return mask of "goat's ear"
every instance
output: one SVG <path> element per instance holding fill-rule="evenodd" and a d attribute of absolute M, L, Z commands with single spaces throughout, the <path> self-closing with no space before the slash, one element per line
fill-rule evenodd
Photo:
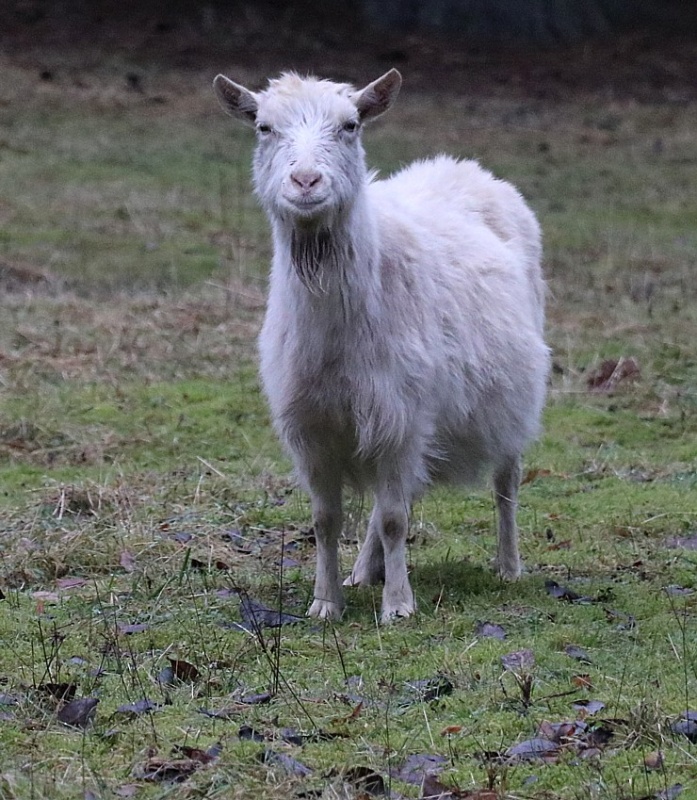
<path fill-rule="evenodd" d="M 213 81 L 213 87 L 221 106 L 225 112 L 240 119 L 247 124 L 255 125 L 258 104 L 254 94 L 242 86 L 232 81 L 219 73 Z"/>
<path fill-rule="evenodd" d="M 353 95 L 353 99 L 362 121 L 366 121 L 378 117 L 390 108 L 398 95 L 402 81 L 401 75 L 395 68 L 391 70 Z"/>

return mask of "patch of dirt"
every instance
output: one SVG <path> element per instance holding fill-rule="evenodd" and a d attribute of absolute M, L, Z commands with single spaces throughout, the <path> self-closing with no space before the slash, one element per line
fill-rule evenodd
<path fill-rule="evenodd" d="M 32 292 L 41 291 L 53 292 L 61 288 L 62 284 L 61 280 L 46 270 L 28 264 L 12 262 L 0 257 L 0 293 L 16 293 L 28 290 Z"/>

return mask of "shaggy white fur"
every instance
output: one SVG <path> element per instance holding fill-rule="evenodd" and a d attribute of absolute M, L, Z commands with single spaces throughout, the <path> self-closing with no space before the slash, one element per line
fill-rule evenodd
<path fill-rule="evenodd" d="M 516 518 L 521 453 L 538 432 L 549 367 L 549 354 L 543 336 L 545 290 L 540 265 L 540 232 L 535 217 L 516 190 L 471 161 L 458 161 L 446 156 L 415 163 L 385 181 L 368 173 L 360 137 L 362 124 L 389 109 L 402 85 L 398 71 L 392 70 L 359 92 L 347 85 L 286 74 L 256 94 L 220 75 L 213 82 L 224 110 L 255 126 L 258 140 L 254 160 L 254 187 L 271 223 L 274 246 L 267 311 L 260 339 L 261 375 L 276 429 L 293 458 L 299 478 L 311 497 L 317 543 L 317 573 L 310 616 L 338 618 L 344 608 L 337 553 L 342 524 L 342 488 L 347 482 L 375 493 L 367 536 L 346 585 L 383 584 L 382 621 L 412 614 L 416 608 L 407 573 L 405 546 L 411 505 L 434 480 L 464 483 L 492 473 L 499 518 L 498 572 L 506 579 L 517 579 L 521 573 Z"/>

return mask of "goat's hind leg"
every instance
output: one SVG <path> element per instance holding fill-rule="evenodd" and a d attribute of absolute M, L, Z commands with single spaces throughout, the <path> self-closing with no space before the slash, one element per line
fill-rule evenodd
<path fill-rule="evenodd" d="M 366 538 L 361 547 L 350 576 L 344 582 L 344 586 L 369 586 L 384 582 L 385 573 L 384 552 L 379 530 L 379 517 L 376 506 L 371 514 L 368 526 Z"/>
<path fill-rule="evenodd" d="M 519 553 L 518 534 L 516 519 L 518 490 L 521 478 L 521 466 L 519 457 L 513 457 L 498 469 L 494 476 L 494 486 L 498 516 L 498 542 L 497 569 L 501 577 L 507 580 L 516 580 L 521 576 L 522 567 Z"/>
<path fill-rule="evenodd" d="M 338 564 L 338 547 L 342 524 L 342 500 L 340 480 L 332 484 L 315 484 L 311 489 L 311 497 L 315 534 L 317 545 L 316 573 L 314 591 L 314 599 L 307 613 L 311 617 L 323 619 L 339 619 L 342 615 L 344 604 Z"/>
<path fill-rule="evenodd" d="M 378 528 L 383 550 L 385 581 L 382 600 L 381 623 L 388 623 L 397 619 L 410 616 L 415 612 L 416 606 L 407 571 L 406 554 L 406 543 L 408 531 L 409 513 L 411 506 L 411 495 L 401 489 L 401 483 L 388 481 L 376 491 L 375 523 Z"/>

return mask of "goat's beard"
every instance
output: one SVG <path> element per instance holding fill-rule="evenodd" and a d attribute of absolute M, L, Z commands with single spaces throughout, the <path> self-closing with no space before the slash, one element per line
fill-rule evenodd
<path fill-rule="evenodd" d="M 326 278 L 337 273 L 339 261 L 335 238 L 331 234 L 329 230 L 321 228 L 309 230 L 295 227 L 292 231 L 291 240 L 291 258 L 293 266 L 299 279 L 308 291 L 314 294 L 321 294 L 327 291 Z"/>

